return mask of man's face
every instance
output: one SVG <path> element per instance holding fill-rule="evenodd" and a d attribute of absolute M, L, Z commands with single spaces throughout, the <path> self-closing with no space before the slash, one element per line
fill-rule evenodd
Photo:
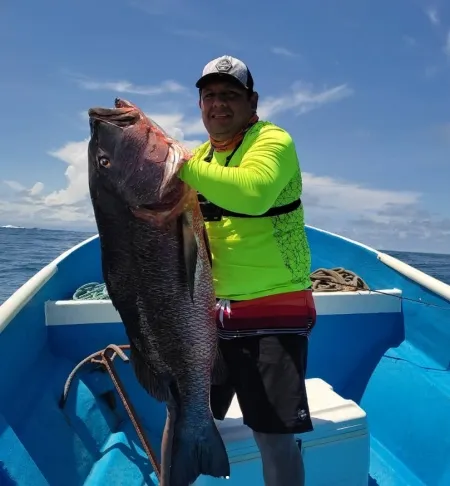
<path fill-rule="evenodd" d="M 256 102 L 257 96 L 255 92 L 250 96 L 244 88 L 235 83 L 221 80 L 208 83 L 202 90 L 199 105 L 202 113 L 202 117 L 205 127 L 210 135 L 214 138 L 220 141 L 226 140 L 231 138 L 243 128 L 245 127 L 252 115 L 256 107 Z"/>

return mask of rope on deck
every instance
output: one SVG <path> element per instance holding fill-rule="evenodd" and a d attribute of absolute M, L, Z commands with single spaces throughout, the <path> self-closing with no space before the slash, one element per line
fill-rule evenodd
<path fill-rule="evenodd" d="M 332 269 L 320 268 L 311 273 L 310 277 L 312 284 L 312 290 L 315 292 L 339 292 L 370 290 L 365 281 L 359 276 L 353 272 L 342 267 L 337 267 Z M 79 287 L 73 295 L 73 300 L 108 300 L 109 296 L 105 284 L 96 282 L 90 282 Z"/>
<path fill-rule="evenodd" d="M 342 291 L 342 292 L 366 290 L 370 290 L 365 281 L 355 273 L 342 267 L 339 267 L 331 269 L 320 268 L 310 274 L 310 276 L 312 283 L 312 290 L 316 292 L 337 292 Z"/>
<path fill-rule="evenodd" d="M 109 296 L 106 287 L 104 283 L 91 282 L 83 285 L 78 288 L 74 294 L 73 297 L 74 300 L 108 300 Z"/>

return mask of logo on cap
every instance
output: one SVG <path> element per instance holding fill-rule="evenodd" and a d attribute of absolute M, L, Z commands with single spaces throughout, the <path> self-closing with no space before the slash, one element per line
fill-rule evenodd
<path fill-rule="evenodd" d="M 224 58 L 217 62 L 215 66 L 218 72 L 227 72 L 231 70 L 232 68 L 232 64 L 230 60 L 226 58 Z"/>

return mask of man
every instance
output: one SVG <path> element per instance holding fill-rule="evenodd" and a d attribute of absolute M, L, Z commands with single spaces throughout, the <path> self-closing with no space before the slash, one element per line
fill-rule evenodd
<path fill-rule="evenodd" d="M 298 160 L 294 144 L 288 133 L 272 123 L 258 120 L 257 112 L 258 98 L 250 71 L 243 62 L 230 56 L 223 56 L 208 63 L 196 85 L 199 90 L 199 105 L 209 140 L 196 149 L 193 156 L 180 172 L 180 177 L 199 192 L 213 259 L 213 275 L 218 304 L 217 318 L 221 350 L 228 368 L 227 382 L 213 385 L 211 392 L 211 407 L 215 418 L 223 421 L 235 392 L 242 411 L 244 423 L 251 428 L 262 457 L 264 479 L 267 486 L 298 486 L 304 484 L 304 469 L 301 453 L 294 435 L 312 430 L 305 386 L 305 379 L 309 333 L 315 322 L 316 314 L 310 286 L 310 252 L 305 232 L 303 210 L 300 199 L 302 184 Z"/>

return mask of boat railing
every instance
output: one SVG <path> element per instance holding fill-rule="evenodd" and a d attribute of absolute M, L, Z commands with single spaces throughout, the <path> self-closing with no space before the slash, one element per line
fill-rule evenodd
<path fill-rule="evenodd" d="M 34 275 L 14 292 L 7 300 L 0 305 L 0 334 L 15 317 L 34 297 L 57 272 L 60 263 L 83 246 L 87 246 L 92 241 L 98 238 L 98 235 L 94 235 L 77 244 L 61 254 Z"/>
<path fill-rule="evenodd" d="M 392 256 L 350 238 L 311 226 L 307 226 L 311 229 L 318 233 L 326 234 L 340 240 L 346 241 L 353 246 L 356 246 L 363 250 L 376 256 L 377 259 L 388 267 L 392 269 L 426 289 L 447 300 L 450 301 L 450 285 L 447 284 L 423 272 Z"/>
<path fill-rule="evenodd" d="M 450 301 L 450 285 L 443 282 L 389 255 L 382 252 L 378 252 L 377 258 L 383 263 L 394 270 L 430 291 L 449 301 Z"/>
<path fill-rule="evenodd" d="M 44 286 L 57 272 L 58 268 L 56 264 L 52 262 L 43 268 L 26 282 L 7 299 L 0 307 L 0 334 L 14 318 L 28 303 Z"/>

